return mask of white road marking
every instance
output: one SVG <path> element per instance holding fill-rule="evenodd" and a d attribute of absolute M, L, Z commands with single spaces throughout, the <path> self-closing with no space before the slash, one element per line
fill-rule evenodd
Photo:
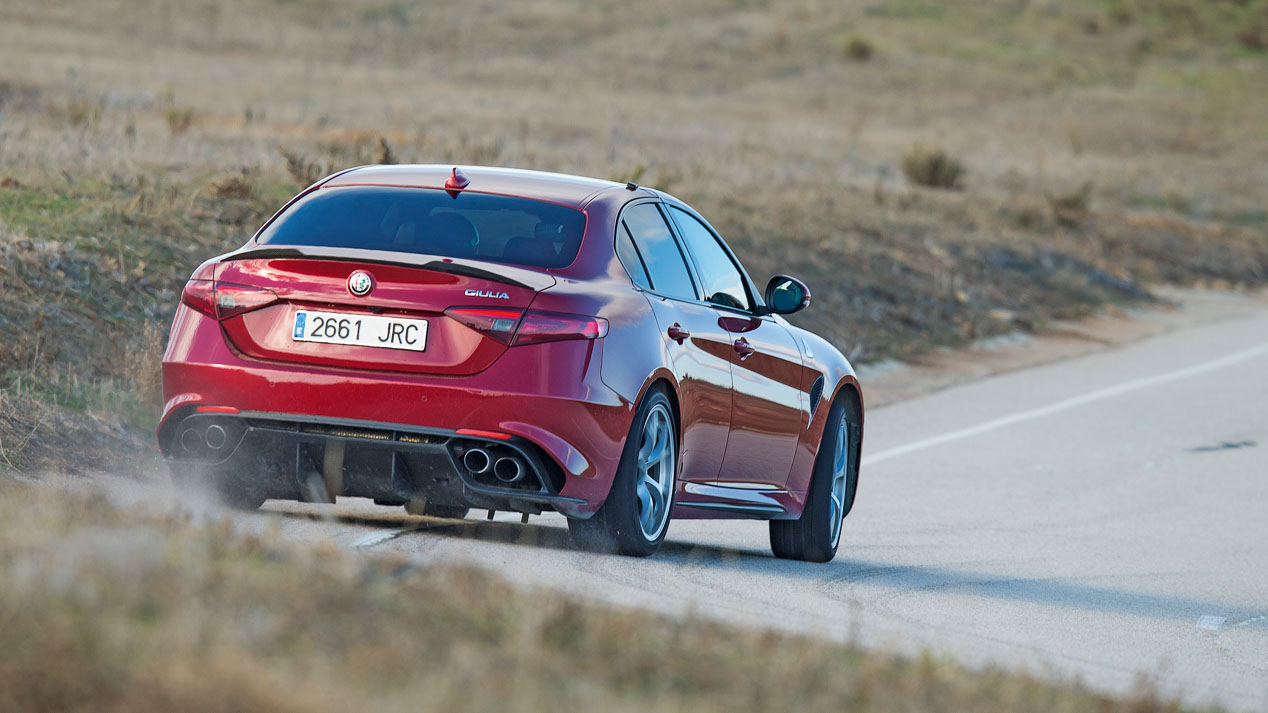
<path fill-rule="evenodd" d="M 1197 628 L 1210 631 L 1218 631 L 1226 623 L 1226 618 L 1221 616 L 1208 614 L 1199 617 L 1196 624 Z"/>
<path fill-rule="evenodd" d="M 1268 615 L 1261 615 L 1230 625 L 1230 628 L 1250 625 L 1264 621 L 1268 621 Z"/>
<path fill-rule="evenodd" d="M 383 530 L 371 532 L 364 536 L 353 542 L 352 547 L 355 549 L 367 549 L 383 543 L 417 528 L 402 528 L 404 529 Z"/>
<path fill-rule="evenodd" d="M 863 466 L 870 466 L 894 458 L 959 440 L 1001 429 L 1005 427 L 1059 413 L 1073 408 L 1138 390 L 1172 382 L 1215 371 L 1268 353 L 1268 342 L 1197 365 L 1149 377 L 1137 379 L 1070 398 L 1042 407 L 1016 413 L 980 424 L 893 448 L 863 457 Z"/>

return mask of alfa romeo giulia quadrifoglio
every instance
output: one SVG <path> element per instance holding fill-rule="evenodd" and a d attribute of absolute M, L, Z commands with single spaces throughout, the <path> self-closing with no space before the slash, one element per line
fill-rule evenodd
<path fill-rule="evenodd" d="M 772 550 L 779 557 L 825 562 L 833 557 L 856 492 L 863 419 L 861 392 L 850 363 L 830 343 L 784 319 L 810 304 L 810 290 L 796 278 L 777 274 L 759 291 L 718 233 L 691 207 L 661 190 L 574 176 L 501 168 L 396 165 L 359 167 L 331 175 L 294 197 L 239 249 L 203 262 L 185 285 L 163 361 L 163 409 L 157 437 L 178 489 L 207 490 L 235 508 L 257 508 L 268 498 L 332 503 L 339 496 L 364 497 L 423 516 L 462 518 L 472 509 L 565 515 L 574 539 L 585 548 L 644 556 L 659 548 L 672 517 L 768 519 Z"/>

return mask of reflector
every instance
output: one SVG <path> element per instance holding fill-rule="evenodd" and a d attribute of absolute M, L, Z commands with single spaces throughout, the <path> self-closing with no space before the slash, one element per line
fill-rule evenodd
<path fill-rule="evenodd" d="M 509 344 L 522 314 L 520 310 L 508 309 L 473 307 L 455 307 L 445 311 L 446 315 L 467 326 L 479 332 L 504 344 Z"/>

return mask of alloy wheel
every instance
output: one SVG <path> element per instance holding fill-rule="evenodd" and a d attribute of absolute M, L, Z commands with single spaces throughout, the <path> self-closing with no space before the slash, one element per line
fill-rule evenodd
<path fill-rule="evenodd" d="M 662 403 L 658 403 L 650 410 L 644 423 L 637 459 L 635 490 L 638 517 L 643 536 L 649 541 L 657 539 L 667 524 L 669 517 L 676 466 L 676 440 L 672 418 L 667 407 Z"/>
<path fill-rule="evenodd" d="M 837 435 L 833 463 L 829 518 L 831 535 L 830 540 L 833 546 L 838 543 L 843 523 L 845 501 L 849 463 L 847 429 L 847 419 L 841 418 L 839 425 L 839 431 Z"/>

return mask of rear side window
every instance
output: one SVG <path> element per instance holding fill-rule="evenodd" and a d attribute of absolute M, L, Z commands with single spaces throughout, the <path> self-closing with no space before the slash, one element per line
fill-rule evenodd
<path fill-rule="evenodd" d="M 697 299 L 697 294 L 683 255 L 662 215 L 654 204 L 645 203 L 631 207 L 624 212 L 623 221 L 631 235 L 645 266 L 654 290 L 667 296 L 683 299 Z"/>
<path fill-rule="evenodd" d="M 454 197 L 444 190 L 396 187 L 352 186 L 318 189 L 294 204 L 265 229 L 257 241 L 262 244 L 369 249 L 482 260 L 527 267 L 554 268 L 569 265 L 575 259 L 586 223 L 582 211 L 530 199 L 463 192 Z"/>
<path fill-rule="evenodd" d="M 618 256 L 634 283 L 645 289 L 651 289 L 650 281 L 641 257 L 638 253 L 626 228 L 623 224 L 617 227 L 616 247 Z"/>

